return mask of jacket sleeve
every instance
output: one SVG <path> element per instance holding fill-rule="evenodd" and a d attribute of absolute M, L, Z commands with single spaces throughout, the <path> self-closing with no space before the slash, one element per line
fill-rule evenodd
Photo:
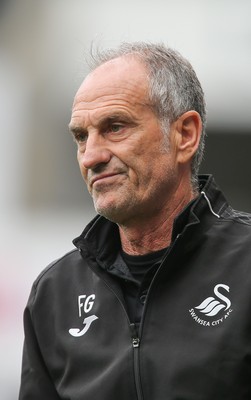
<path fill-rule="evenodd" d="M 30 299 L 24 313 L 24 324 L 25 338 L 24 342 L 22 366 L 21 382 L 19 394 L 19 400 L 43 400 L 47 399 L 54 400 L 61 400 L 57 392 L 44 362 L 36 337 L 32 321 L 29 304 Z"/>

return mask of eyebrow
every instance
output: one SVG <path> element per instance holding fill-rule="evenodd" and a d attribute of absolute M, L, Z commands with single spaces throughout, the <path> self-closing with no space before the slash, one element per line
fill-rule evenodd
<path fill-rule="evenodd" d="M 98 124 L 96 126 L 99 128 L 101 128 L 112 123 L 119 121 L 133 125 L 137 124 L 132 119 L 132 118 L 123 113 L 113 113 L 115 114 L 105 116 L 99 120 Z M 88 132 L 86 128 L 69 124 L 68 128 L 70 132 L 74 135 L 81 134 L 88 134 Z"/>
<path fill-rule="evenodd" d="M 76 126 L 69 124 L 68 127 L 70 133 L 75 136 L 78 134 L 88 134 L 87 129 L 83 128 L 79 126 Z"/>

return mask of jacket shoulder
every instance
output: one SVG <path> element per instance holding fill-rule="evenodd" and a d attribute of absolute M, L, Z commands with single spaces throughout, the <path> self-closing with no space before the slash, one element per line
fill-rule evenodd
<path fill-rule="evenodd" d="M 33 283 L 30 294 L 28 299 L 27 306 L 33 308 L 34 303 L 39 293 L 43 295 L 44 289 L 47 288 L 46 291 L 49 289 L 49 293 L 53 292 L 59 288 L 65 288 L 65 281 L 69 282 L 71 272 L 75 266 L 83 266 L 83 260 L 78 250 L 77 249 L 73 249 L 61 257 L 55 260 L 42 270 Z"/>
<path fill-rule="evenodd" d="M 80 255 L 78 250 L 77 249 L 73 249 L 65 254 L 61 257 L 51 262 L 48 266 L 43 269 L 37 277 L 35 281 L 33 286 L 36 288 L 40 282 L 44 278 L 51 274 L 53 274 L 59 272 L 59 274 L 63 268 L 64 270 L 64 268 L 72 265 L 80 260 Z"/>
<path fill-rule="evenodd" d="M 239 211 L 234 209 L 230 206 L 228 206 L 221 215 L 221 217 L 228 220 L 232 220 L 239 223 L 251 226 L 251 214 L 243 211 Z"/>

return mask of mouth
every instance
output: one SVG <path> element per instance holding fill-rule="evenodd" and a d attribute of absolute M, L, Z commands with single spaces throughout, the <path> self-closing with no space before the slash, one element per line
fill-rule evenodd
<path fill-rule="evenodd" d="M 119 173 L 104 173 L 106 174 L 101 174 L 93 177 L 90 181 L 90 187 L 92 187 L 96 184 L 103 183 L 108 183 L 110 181 L 112 182 L 114 178 L 121 174 Z"/>

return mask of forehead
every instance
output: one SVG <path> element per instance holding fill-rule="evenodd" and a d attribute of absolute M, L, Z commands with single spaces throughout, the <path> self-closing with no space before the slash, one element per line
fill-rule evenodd
<path fill-rule="evenodd" d="M 118 102 L 119 103 L 126 101 L 132 103 L 148 103 L 147 89 L 148 85 L 147 71 L 143 64 L 134 58 L 128 56 L 126 57 L 120 57 L 105 63 L 100 66 L 88 75 L 86 79 L 84 80 L 76 94 L 73 105 L 73 109 L 89 109 L 96 108 L 103 105 L 104 103 L 111 104 Z"/>

